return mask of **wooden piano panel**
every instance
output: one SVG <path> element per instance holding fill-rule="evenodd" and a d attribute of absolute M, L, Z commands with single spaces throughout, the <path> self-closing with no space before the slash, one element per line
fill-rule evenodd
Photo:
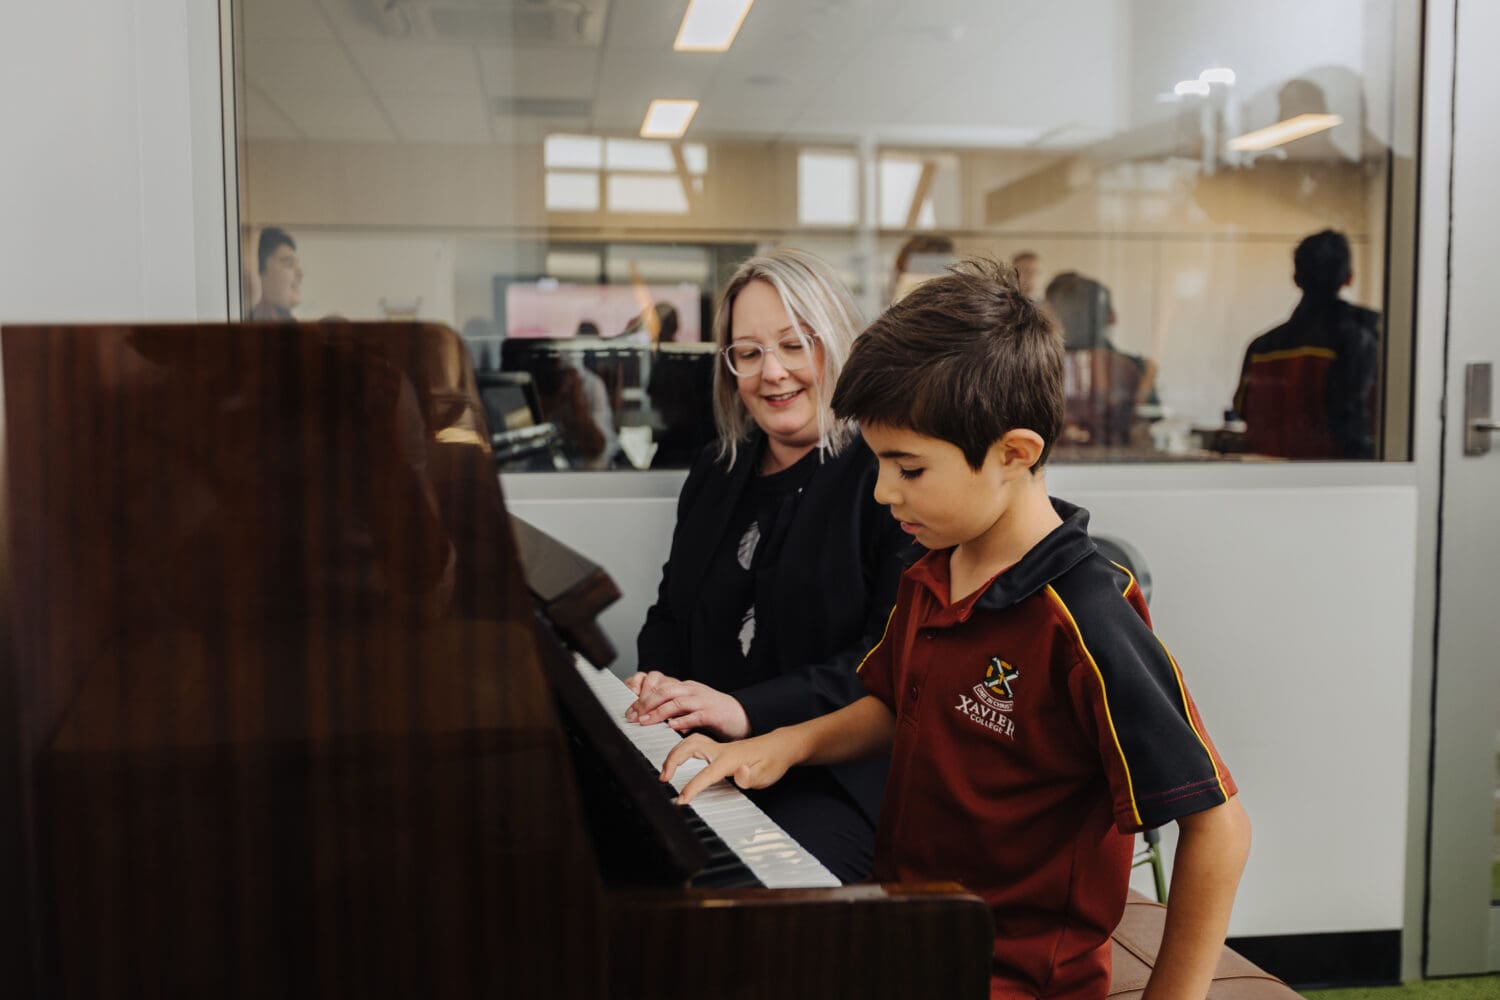
<path fill-rule="evenodd" d="M 988 996 L 993 929 L 987 907 L 957 885 L 861 886 L 811 890 L 730 890 L 682 893 L 640 892 L 614 894 L 610 900 L 611 996 L 620 1000 L 684 1000 L 765 997 L 780 999 L 845 997 L 875 1000 L 910 998 L 980 998 Z"/>
<path fill-rule="evenodd" d="M 599 894 L 547 688 L 537 667 L 536 636 L 461 346 L 449 332 L 415 325 L 9 328 L 0 334 L 5 384 L 6 621 L 2 676 L 11 698 L 0 724 L 23 801 L 3 819 L 6 877 L 32 905 L 10 958 L 24 996 L 351 996 L 599 995 L 603 974 L 595 964 L 532 961 L 564 940 L 600 938 Z"/>

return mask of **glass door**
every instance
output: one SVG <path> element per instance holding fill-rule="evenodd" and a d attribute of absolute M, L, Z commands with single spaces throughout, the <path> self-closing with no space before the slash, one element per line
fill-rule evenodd
<path fill-rule="evenodd" d="M 1500 441 L 1487 432 L 1465 433 L 1481 415 L 1471 412 L 1486 394 L 1495 399 L 1492 372 L 1500 368 L 1500 339 L 1494 334 L 1500 296 L 1492 280 L 1493 263 L 1500 254 L 1500 180 L 1492 169 L 1500 150 L 1491 97 L 1500 87 L 1500 69 L 1482 41 L 1500 31 L 1500 7 L 1491 4 L 1457 3 L 1455 52 L 1448 330 L 1439 557 L 1430 865 L 1425 973 L 1430 976 L 1476 973 L 1500 967 L 1500 794 L 1500 617 L 1495 614 L 1496 584 L 1500 577 L 1500 538 L 1495 531 L 1494 498 L 1500 495 Z"/>

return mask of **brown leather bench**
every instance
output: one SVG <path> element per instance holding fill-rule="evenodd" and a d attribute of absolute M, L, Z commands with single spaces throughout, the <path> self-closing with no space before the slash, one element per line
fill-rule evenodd
<path fill-rule="evenodd" d="M 1142 995 L 1160 945 L 1167 908 L 1132 891 L 1123 917 L 1113 936 L 1113 972 L 1109 997 L 1128 1000 Z M 1223 951 L 1208 994 L 1209 1000 L 1296 1000 L 1300 996 L 1284 983 L 1226 947 Z"/>

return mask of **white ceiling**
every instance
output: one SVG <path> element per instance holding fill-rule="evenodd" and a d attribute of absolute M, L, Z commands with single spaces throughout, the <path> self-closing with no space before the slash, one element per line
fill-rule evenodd
<path fill-rule="evenodd" d="M 239 0 L 244 123 L 251 138 L 454 143 L 484 143 L 566 130 L 634 134 L 653 97 L 697 98 L 702 102 L 688 136 L 854 140 L 970 146 L 1083 145 L 1174 109 L 1153 107 L 1140 96 L 1170 89 L 1179 70 L 1154 51 L 1143 65 L 1131 58 L 1146 37 L 1164 37 L 1166 20 L 1201 34 L 1215 31 L 1202 6 L 1244 7 L 1233 0 L 1194 0 L 1200 16 L 1182 18 L 1179 0 L 758 0 L 729 53 L 675 53 L 670 47 L 688 0 Z M 524 42 L 500 38 L 391 37 L 380 25 L 373 9 L 393 1 L 415 10 L 587 9 L 603 21 L 602 43 Z M 571 100 L 579 113 L 551 116 L 535 105 L 497 108 L 496 100 Z M 1267 52 L 1285 50 L 1271 11 L 1259 45 Z M 1255 47 L 1240 30 L 1231 41 L 1240 58 L 1255 62 Z M 1372 0 L 1335 0 L 1338 7 L 1361 10 Z M 1301 0 L 1264 0 L 1264 5 L 1297 7 Z"/>

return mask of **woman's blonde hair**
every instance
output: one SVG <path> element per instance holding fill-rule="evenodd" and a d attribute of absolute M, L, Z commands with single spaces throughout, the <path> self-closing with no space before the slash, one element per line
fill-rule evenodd
<path fill-rule="evenodd" d="M 865 324 L 851 293 L 829 264 L 807 251 L 786 247 L 747 259 L 737 270 L 726 286 L 713 323 L 714 338 L 721 352 L 733 340 L 732 313 L 736 296 L 753 281 L 763 281 L 775 290 L 790 318 L 816 335 L 823 352 L 822 372 L 815 381 L 818 397 L 819 450 L 835 456 L 852 439 L 853 423 L 836 419 L 828 406 L 834 387 L 856 336 Z M 730 466 L 737 460 L 738 447 L 748 439 L 754 422 L 740 398 L 736 379 L 721 359 L 715 366 L 713 395 L 720 459 Z"/>

